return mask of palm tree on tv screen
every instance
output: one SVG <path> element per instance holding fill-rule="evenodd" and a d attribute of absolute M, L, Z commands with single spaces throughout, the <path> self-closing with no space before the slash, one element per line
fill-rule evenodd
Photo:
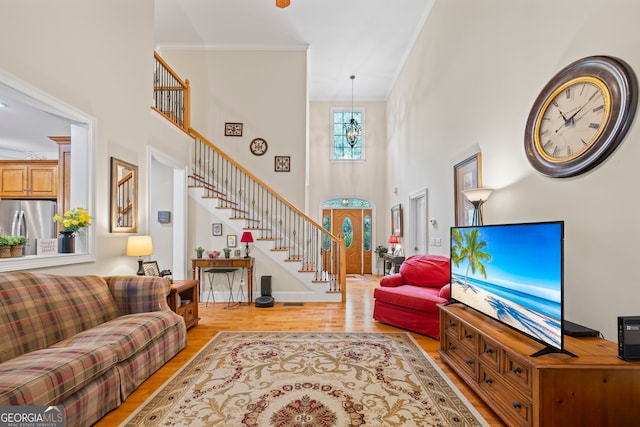
<path fill-rule="evenodd" d="M 491 261 L 491 255 L 483 250 L 487 245 L 486 241 L 479 241 L 480 233 L 477 228 L 472 228 L 461 233 L 459 229 L 452 229 L 451 261 L 457 266 L 464 260 L 468 260 L 467 269 L 466 269 L 463 288 L 466 292 L 468 286 L 467 280 L 469 275 L 469 270 L 475 274 L 477 270 L 486 280 L 486 271 L 482 261 L 486 262 Z"/>

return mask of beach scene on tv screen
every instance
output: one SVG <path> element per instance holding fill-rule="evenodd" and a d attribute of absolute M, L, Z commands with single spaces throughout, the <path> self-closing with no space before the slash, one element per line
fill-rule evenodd
<path fill-rule="evenodd" d="M 555 348 L 562 348 L 561 310 L 562 282 L 562 223 L 529 224 L 452 228 L 451 233 L 451 297 Z"/>

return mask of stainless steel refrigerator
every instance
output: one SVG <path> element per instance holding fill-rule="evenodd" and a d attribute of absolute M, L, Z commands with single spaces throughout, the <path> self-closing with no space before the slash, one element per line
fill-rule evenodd
<path fill-rule="evenodd" d="M 24 255 L 35 255 L 36 249 L 36 239 L 51 238 L 56 238 L 56 225 L 53 220 L 56 210 L 56 202 L 45 200 L 0 200 L 0 233 L 9 236 L 25 236 L 27 239 L 27 243 L 24 248 Z"/>

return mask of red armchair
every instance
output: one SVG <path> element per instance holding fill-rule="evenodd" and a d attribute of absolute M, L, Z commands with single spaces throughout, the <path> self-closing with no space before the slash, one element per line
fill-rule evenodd
<path fill-rule="evenodd" d="M 399 273 L 383 277 L 380 282 L 380 287 L 374 290 L 374 308 L 373 317 L 377 321 L 416 332 L 438 339 L 440 335 L 438 304 L 445 303 L 450 299 L 449 283 L 450 279 L 450 260 L 446 257 L 435 255 L 415 255 L 406 259 L 400 268 Z"/>

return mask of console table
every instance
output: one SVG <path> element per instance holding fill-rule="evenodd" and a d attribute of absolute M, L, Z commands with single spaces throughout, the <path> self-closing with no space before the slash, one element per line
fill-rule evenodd
<path fill-rule="evenodd" d="M 199 298 L 199 282 L 196 280 L 175 280 L 170 287 L 170 292 L 167 298 L 167 302 L 171 310 L 182 316 L 185 320 L 187 328 L 197 325 L 199 320 L 198 308 Z"/>
<path fill-rule="evenodd" d="M 441 343 L 439 353 L 442 360 L 448 364 L 508 425 L 531 426 L 622 426 L 637 425 L 640 415 L 640 406 L 637 401 L 640 391 L 640 364 L 623 361 L 617 357 L 617 344 L 600 338 L 584 338 L 564 337 L 564 348 L 578 357 L 555 353 L 534 357 L 529 356 L 541 349 L 543 345 L 461 304 L 440 306 Z"/>
<path fill-rule="evenodd" d="M 405 256 L 395 256 L 389 253 L 383 253 L 383 276 L 387 275 L 387 274 L 392 272 L 397 274 L 401 265 L 405 261 Z"/>
<path fill-rule="evenodd" d="M 234 268 L 243 268 L 247 273 L 247 280 L 248 302 L 251 305 L 253 298 L 253 276 L 254 260 L 253 256 L 248 258 L 200 258 L 192 259 L 192 279 L 200 281 L 201 270 L 208 267 L 221 268 L 229 267 Z"/>

